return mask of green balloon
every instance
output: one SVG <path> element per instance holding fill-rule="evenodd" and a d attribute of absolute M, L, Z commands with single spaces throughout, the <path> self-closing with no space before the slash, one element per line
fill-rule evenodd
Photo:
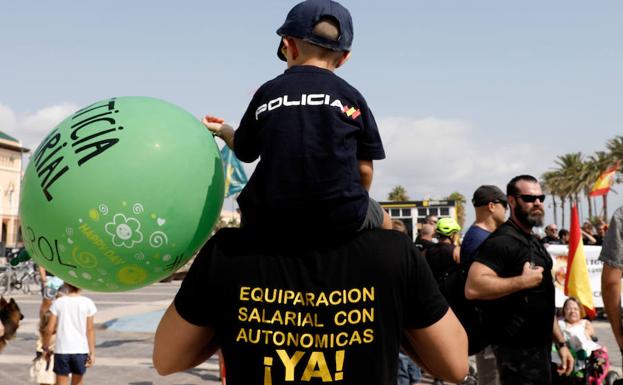
<path fill-rule="evenodd" d="M 223 171 L 218 149 L 212 135 L 193 115 L 166 101 L 144 97 L 119 97 L 98 102 L 79 110 L 59 124 L 42 142 L 31 157 L 23 181 L 20 210 L 25 246 L 34 260 L 59 277 L 78 287 L 98 291 L 123 291 L 142 287 L 168 276 L 188 261 L 206 241 L 220 214 L 224 193 Z"/>

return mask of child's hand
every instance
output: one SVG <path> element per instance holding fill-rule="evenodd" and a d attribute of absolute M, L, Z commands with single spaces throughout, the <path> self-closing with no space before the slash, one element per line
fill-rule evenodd
<path fill-rule="evenodd" d="M 223 127 L 224 120 L 220 118 L 209 115 L 207 115 L 203 118 L 202 122 L 209 130 L 217 136 L 220 136 L 222 125 Z"/>

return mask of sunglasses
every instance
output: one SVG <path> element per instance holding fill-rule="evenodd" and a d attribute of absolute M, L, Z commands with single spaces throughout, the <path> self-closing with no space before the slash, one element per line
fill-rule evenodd
<path fill-rule="evenodd" d="M 501 200 L 496 200 L 491 202 L 495 204 L 499 204 L 501 205 L 506 209 L 508 205 L 507 201 Z"/>
<path fill-rule="evenodd" d="M 529 203 L 534 203 L 537 199 L 542 203 L 543 203 L 546 197 L 546 195 L 533 195 L 521 194 L 516 196 L 517 198 L 521 198 L 524 202 Z"/>

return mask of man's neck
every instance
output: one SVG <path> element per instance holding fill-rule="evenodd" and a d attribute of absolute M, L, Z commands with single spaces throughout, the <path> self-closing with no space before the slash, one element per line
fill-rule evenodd
<path fill-rule="evenodd" d="M 511 217 L 510 220 L 521 230 L 525 233 L 527 234 L 531 234 L 532 230 L 532 226 L 526 225 L 518 221 L 515 217 Z"/>
<path fill-rule="evenodd" d="M 498 225 L 493 218 L 493 217 L 489 216 L 483 219 L 479 219 L 477 218 L 473 225 L 478 227 L 489 232 L 493 232 L 497 229 Z"/>

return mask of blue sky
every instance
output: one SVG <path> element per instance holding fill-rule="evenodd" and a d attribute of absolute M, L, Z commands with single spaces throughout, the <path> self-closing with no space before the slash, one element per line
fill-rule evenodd
<path fill-rule="evenodd" d="M 353 15 L 355 33 L 352 58 L 338 73 L 364 94 L 376 117 L 388 158 L 375 163 L 375 177 L 371 195 L 381 201 L 396 184 L 404 185 L 412 199 L 444 196 L 455 190 L 469 197 L 479 184 L 492 183 L 502 186 L 513 176 L 520 173 L 539 175 L 553 166 L 556 155 L 579 151 L 587 155 L 604 148 L 607 140 L 622 134 L 623 110 L 620 106 L 623 87 L 623 3 L 616 1 L 424 1 L 343 1 Z M 284 70 L 284 64 L 276 58 L 277 30 L 295 1 L 112 1 L 104 2 L 3 2 L 0 19 L 0 128 L 33 148 L 64 116 L 89 103 L 112 96 L 141 95 L 157 97 L 173 102 L 199 117 L 210 112 L 236 124 L 256 88 Z M 610 194 L 610 209 L 623 204 L 622 196 Z"/>

